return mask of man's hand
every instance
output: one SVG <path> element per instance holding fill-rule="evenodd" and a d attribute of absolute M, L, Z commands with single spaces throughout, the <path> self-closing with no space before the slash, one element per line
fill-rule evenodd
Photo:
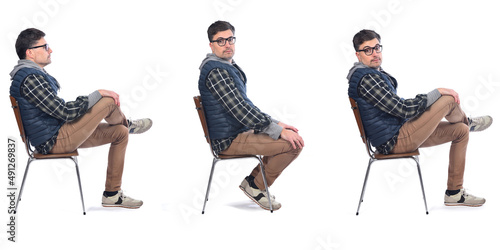
<path fill-rule="evenodd" d="M 119 106 L 120 106 L 120 104 L 119 95 L 113 91 L 100 89 L 100 90 L 97 91 L 102 95 L 100 96 L 106 97 L 110 97 L 114 99 L 116 105 Z"/>
<path fill-rule="evenodd" d="M 289 129 L 297 133 L 298 133 L 298 129 L 294 127 L 283 123 L 284 122 L 279 122 L 278 125 L 279 125 L 285 129 Z"/>
<path fill-rule="evenodd" d="M 292 126 L 280 122 L 277 124 L 283 127 L 283 129 L 281 133 L 281 138 L 285 139 L 291 143 L 293 148 L 295 149 L 304 147 L 304 142 L 302 138 L 298 133 L 298 129 Z"/>
<path fill-rule="evenodd" d="M 460 104 L 460 99 L 458 93 L 451 89 L 442 88 L 438 88 L 438 92 L 439 91 L 441 95 L 446 95 L 453 96 L 455 100 L 456 103 Z"/>

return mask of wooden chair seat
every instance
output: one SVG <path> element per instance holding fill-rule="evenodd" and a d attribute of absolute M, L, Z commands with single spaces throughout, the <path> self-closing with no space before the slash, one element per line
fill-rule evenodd
<path fill-rule="evenodd" d="M 235 159 L 244 158 L 255 157 L 255 155 L 226 155 L 220 154 L 217 156 L 221 159 Z"/>
<path fill-rule="evenodd" d="M 47 154 L 35 153 L 33 154 L 34 158 L 39 159 L 47 159 L 64 158 L 69 158 L 74 157 L 79 155 L 77 150 L 75 150 L 75 151 L 67 153 L 53 154 Z"/>
<path fill-rule="evenodd" d="M 406 158 L 410 158 L 414 156 L 418 156 L 419 155 L 419 151 L 418 149 L 415 151 L 407 153 L 391 154 L 386 155 L 378 153 L 376 153 L 373 155 L 375 159 L 379 159 L 380 160 L 385 159 L 389 159 Z"/>

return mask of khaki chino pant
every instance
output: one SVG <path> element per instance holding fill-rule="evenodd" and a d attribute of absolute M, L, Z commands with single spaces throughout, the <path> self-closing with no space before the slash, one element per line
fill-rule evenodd
<path fill-rule="evenodd" d="M 463 189 L 463 179 L 465 167 L 467 145 L 469 138 L 469 133 L 468 120 L 464 112 L 451 96 L 442 96 L 422 114 L 418 117 L 410 120 L 401 127 L 397 141 L 392 153 L 404 153 L 413 151 L 421 147 L 429 147 L 450 142 L 448 177 L 447 189 L 452 190 Z M 443 118 L 448 121 L 442 121 Z"/>
<path fill-rule="evenodd" d="M 105 191 L 113 192 L 121 189 L 121 183 L 124 165 L 125 154 L 128 141 L 128 123 L 126 118 L 119 107 L 115 104 L 113 98 L 108 97 L 104 97 L 95 104 L 86 114 L 74 121 L 66 123 L 60 128 L 56 143 L 50 153 L 64 153 L 71 152 L 79 148 L 84 148 L 95 147 L 110 143 Z M 107 123 L 100 123 L 104 119 Z"/>
<path fill-rule="evenodd" d="M 301 151 L 301 149 L 293 149 L 292 144 L 283 139 L 274 140 L 266 134 L 255 134 L 253 130 L 252 130 L 239 134 L 232 142 L 229 148 L 219 153 L 225 155 L 262 155 L 263 159 L 262 160 L 265 168 L 266 179 L 268 186 L 272 185 L 286 167 L 297 158 Z M 254 182 L 260 190 L 265 190 L 265 187 L 259 166 L 257 165 L 250 174 L 255 178 Z"/>

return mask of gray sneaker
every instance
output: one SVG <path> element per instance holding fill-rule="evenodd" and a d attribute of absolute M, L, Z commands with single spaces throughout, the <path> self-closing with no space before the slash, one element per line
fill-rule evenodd
<path fill-rule="evenodd" d="M 465 189 L 461 189 L 459 193 L 450 196 L 445 194 L 444 202 L 446 206 L 466 206 L 477 207 L 481 206 L 487 201 L 483 198 L 479 197 L 466 193 Z"/>
<path fill-rule="evenodd" d="M 149 130 L 152 126 L 152 120 L 148 118 L 142 118 L 144 119 L 133 120 L 129 120 L 129 134 L 140 134 L 145 132 Z"/>
<path fill-rule="evenodd" d="M 248 178 L 245 178 L 239 187 L 248 197 L 262 208 L 264 209 L 269 210 L 269 202 L 268 195 L 266 191 L 262 191 L 259 189 L 252 188 L 249 183 L 247 179 Z M 272 207 L 273 211 L 281 208 L 281 204 L 279 202 L 275 201 L 275 197 L 271 195 L 271 199 Z"/>
<path fill-rule="evenodd" d="M 469 124 L 470 132 L 477 132 L 482 131 L 486 129 L 491 125 L 493 120 L 491 116 L 482 116 L 478 117 L 469 117 Z"/>
<path fill-rule="evenodd" d="M 143 204 L 142 200 L 137 200 L 132 198 L 125 195 L 124 195 L 122 190 L 120 190 L 116 195 L 107 197 L 103 194 L 102 201 L 102 206 L 105 207 L 120 207 L 133 209 L 140 208 Z"/>

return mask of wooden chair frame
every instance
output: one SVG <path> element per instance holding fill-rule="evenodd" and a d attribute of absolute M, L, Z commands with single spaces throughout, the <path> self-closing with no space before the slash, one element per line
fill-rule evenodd
<path fill-rule="evenodd" d="M 24 128 L 18 103 L 16 99 L 12 96 L 10 96 L 12 106 L 22 140 L 24 142 L 26 151 L 29 157 L 27 163 L 22 182 L 15 209 L 15 213 L 17 213 L 22 194 L 23 194 L 24 187 L 29 169 L 31 163 L 37 160 L 46 160 L 69 159 L 75 163 L 75 167 L 79 186 L 83 212 L 84 216 L 86 214 L 81 183 L 78 162 L 77 158 L 78 154 L 77 150 L 69 153 L 57 154 L 42 154 L 35 151 L 31 148 L 30 144 L 29 139 L 26 134 Z"/>
<path fill-rule="evenodd" d="M 422 191 L 426 213 L 426 214 L 430 213 L 428 211 L 425 193 L 423 183 L 421 171 L 419 161 L 419 153 L 418 148 L 415 152 L 396 154 L 389 154 L 387 155 L 381 154 L 373 150 L 370 143 L 369 139 L 366 135 L 361 118 L 360 112 L 358 106 L 356 102 L 353 98 L 349 98 L 352 110 L 354 114 L 358 127 L 362 140 L 365 145 L 367 153 L 370 159 L 368 165 L 361 194 L 357 210 L 356 215 L 359 215 L 360 206 L 363 201 L 367 182 L 372 163 L 379 160 L 402 159 L 409 158 L 414 160 L 416 164 L 419 176 Z"/>
<path fill-rule="evenodd" d="M 213 160 L 207 188 L 206 194 L 203 207 L 202 214 L 204 214 L 207 201 L 209 196 L 211 184 L 215 166 L 219 161 L 228 160 L 251 158 L 258 160 L 266 191 L 268 195 L 269 206 L 268 211 L 269 209 L 272 214 L 273 210 L 271 200 L 271 194 L 270 194 L 266 179 L 264 165 L 262 159 L 260 155 L 228 155 L 218 154 L 213 150 L 210 137 L 206 119 L 202 100 L 200 96 L 193 97 L 196 109 L 198 113 L 200 120 L 204 133 L 205 138 L 210 147 L 211 152 L 213 156 Z"/>

